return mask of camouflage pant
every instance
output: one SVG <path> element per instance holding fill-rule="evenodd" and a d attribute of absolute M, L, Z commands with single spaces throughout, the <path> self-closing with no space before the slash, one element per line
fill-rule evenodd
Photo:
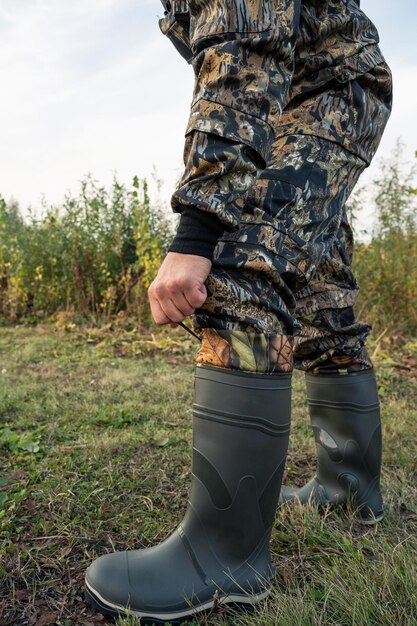
<path fill-rule="evenodd" d="M 206 282 L 208 297 L 203 307 L 196 312 L 193 325 L 202 340 L 196 363 L 265 373 L 290 372 L 294 366 L 312 373 L 362 370 L 372 367 L 365 345 L 371 326 L 355 320 L 353 308 L 358 294 L 358 286 L 351 268 L 353 240 L 345 209 L 346 202 L 361 173 L 369 163 L 377 147 L 390 112 L 391 84 L 389 69 L 382 63 L 355 79 L 342 84 L 333 80 L 316 92 L 296 96 L 287 103 L 276 129 L 266 168 L 261 171 L 245 200 L 238 229 L 224 234 L 216 247 L 212 270 Z M 198 134 L 193 134 L 193 149 L 197 150 Z M 215 146 L 211 158 L 216 161 Z"/>
<path fill-rule="evenodd" d="M 172 199 L 173 210 L 181 213 L 185 206 L 215 214 L 228 230 L 217 244 L 212 270 L 207 281 L 208 297 L 203 307 L 195 313 L 195 327 L 203 339 L 196 362 L 259 372 L 290 371 L 294 365 L 310 371 L 367 368 L 372 367 L 364 347 L 369 327 L 354 320 L 353 307 L 357 294 L 357 285 L 351 269 L 352 240 L 344 205 L 359 176 L 372 159 L 389 115 L 391 103 L 391 77 L 379 47 L 378 31 L 354 0 L 162 0 L 166 12 L 160 22 L 161 29 L 194 70 L 195 81 L 184 154 L 185 171 Z"/>

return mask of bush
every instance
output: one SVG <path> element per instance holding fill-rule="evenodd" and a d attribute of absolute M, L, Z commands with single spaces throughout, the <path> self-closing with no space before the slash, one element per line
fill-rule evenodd
<path fill-rule="evenodd" d="M 115 179 L 109 191 L 99 185 L 90 176 L 82 181 L 80 193 L 77 197 L 67 196 L 61 207 L 44 207 L 43 217 L 39 220 L 30 212 L 27 220 L 23 218 L 16 204 L 7 205 L 0 197 L 0 315 L 13 320 L 24 315 L 56 313 L 61 310 L 78 312 L 85 317 L 108 317 L 122 310 L 141 315 L 146 310 L 146 291 L 158 268 L 173 235 L 171 226 L 161 210 L 151 206 L 146 181 L 135 178 L 130 190 Z"/>
<path fill-rule="evenodd" d="M 0 317 L 15 320 L 21 317 L 69 311 L 94 320 L 106 319 L 122 311 L 146 322 L 149 318 L 147 288 L 155 276 L 173 235 L 171 223 L 161 208 L 151 205 L 145 180 L 134 179 L 130 190 L 114 180 L 110 190 L 98 185 L 89 175 L 82 183 L 78 196 L 67 196 L 60 207 L 44 207 L 42 218 L 38 219 L 32 213 L 24 220 L 15 202 L 8 205 L 0 196 Z M 350 204 L 351 218 L 359 217 L 365 202 L 372 202 L 376 211 L 376 225 L 370 242 L 357 244 L 354 265 L 361 287 L 358 314 L 373 324 L 376 332 L 387 331 L 409 336 L 417 333 L 417 190 L 414 184 L 416 170 L 403 164 L 400 144 L 391 159 L 382 163 L 379 177 L 365 189 L 354 194 Z"/>
<path fill-rule="evenodd" d="M 388 331 L 392 333 L 413 336 L 417 331 L 417 190 L 414 184 L 416 173 L 416 167 L 406 168 L 402 162 L 402 147 L 398 145 L 391 159 L 382 162 L 380 174 L 371 187 L 371 195 L 376 211 L 377 220 L 375 229 L 370 243 L 357 245 L 354 265 L 361 288 L 359 306 L 362 315 L 372 323 L 376 332 Z M 356 205 L 355 211 L 360 210 L 361 200 Z"/>

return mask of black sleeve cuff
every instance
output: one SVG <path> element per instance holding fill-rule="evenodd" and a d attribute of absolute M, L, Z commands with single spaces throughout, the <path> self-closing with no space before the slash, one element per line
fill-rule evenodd
<path fill-rule="evenodd" d="M 183 208 L 176 236 L 167 251 L 201 256 L 212 260 L 214 249 L 219 239 L 225 230 L 225 226 L 215 214 L 211 213 L 187 206 Z"/>

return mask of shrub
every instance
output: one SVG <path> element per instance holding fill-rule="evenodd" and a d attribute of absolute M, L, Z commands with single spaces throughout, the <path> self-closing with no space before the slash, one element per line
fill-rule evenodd
<path fill-rule="evenodd" d="M 399 143 L 391 159 L 382 162 L 380 174 L 370 187 L 371 195 L 376 211 L 376 225 L 370 243 L 363 243 L 357 246 L 354 266 L 361 286 L 359 306 L 378 332 L 385 330 L 398 334 L 415 335 L 417 331 L 417 190 L 414 183 L 416 175 L 416 166 L 406 168 L 402 160 L 402 148 Z"/>
<path fill-rule="evenodd" d="M 130 189 L 115 180 L 108 190 L 88 176 L 82 181 L 79 195 L 66 197 L 60 207 L 45 207 L 39 220 L 32 212 L 23 218 L 16 203 L 7 204 L 0 196 L 0 317 L 14 320 L 20 317 L 70 311 L 95 320 L 106 319 L 123 311 L 145 322 L 150 318 L 146 291 L 154 277 L 173 237 L 171 222 L 160 207 L 154 206 L 150 201 L 146 180 L 135 178 Z M 417 191 L 414 182 L 417 169 L 403 165 L 401 144 L 391 159 L 382 162 L 379 176 L 367 188 L 354 194 L 349 205 L 352 220 L 360 214 L 366 202 L 372 202 L 376 212 L 376 225 L 370 242 L 357 244 L 354 265 L 362 289 L 357 312 L 375 326 L 376 332 L 387 331 L 409 336 L 417 333 Z"/>
<path fill-rule="evenodd" d="M 146 291 L 156 272 L 172 237 L 172 228 L 164 213 L 151 205 L 146 181 L 135 177 L 131 190 L 114 180 L 110 190 L 98 184 L 89 176 L 82 181 L 80 193 L 75 197 L 67 195 L 61 207 L 45 207 L 40 220 L 31 212 L 24 220 L 16 204 L 8 205 L 0 198 L 0 315 L 13 319 L 36 312 L 54 313 L 60 310 L 72 310 L 86 317 L 108 317 L 123 310 L 137 314 L 145 314 Z"/>

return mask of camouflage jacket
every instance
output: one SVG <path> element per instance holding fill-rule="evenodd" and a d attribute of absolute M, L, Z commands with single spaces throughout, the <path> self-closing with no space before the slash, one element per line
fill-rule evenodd
<path fill-rule="evenodd" d="M 217 214 L 226 227 L 237 228 L 242 205 L 242 197 L 266 162 L 272 139 L 280 135 L 280 118 L 283 110 L 294 98 L 307 95 L 332 80 L 344 83 L 366 72 L 384 61 L 378 45 L 379 39 L 375 27 L 361 10 L 356 0 L 161 0 L 166 13 L 160 21 L 160 28 L 186 60 L 194 66 L 195 85 L 189 121 L 186 133 L 185 171 L 172 200 L 173 210 L 180 212 L 183 206 L 191 206 Z"/>

